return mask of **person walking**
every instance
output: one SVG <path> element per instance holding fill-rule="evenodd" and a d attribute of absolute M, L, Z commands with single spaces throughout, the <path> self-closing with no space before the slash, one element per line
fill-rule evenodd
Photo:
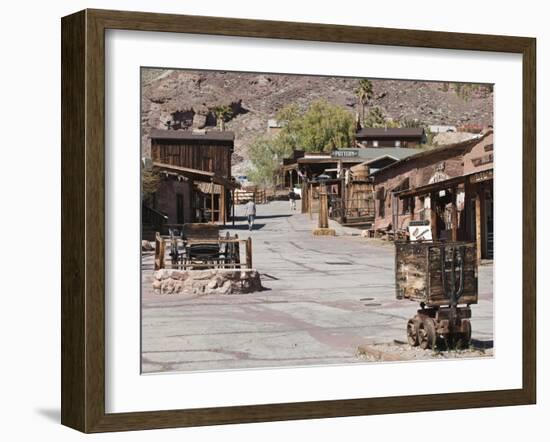
<path fill-rule="evenodd" d="M 249 200 L 245 206 L 245 215 L 246 215 L 249 228 L 249 231 L 251 231 L 253 227 L 256 214 L 256 206 L 254 201 L 253 200 Z"/>
<path fill-rule="evenodd" d="M 289 200 L 290 204 L 290 210 L 296 210 L 296 195 L 294 191 L 292 190 L 291 190 L 288 195 Z"/>

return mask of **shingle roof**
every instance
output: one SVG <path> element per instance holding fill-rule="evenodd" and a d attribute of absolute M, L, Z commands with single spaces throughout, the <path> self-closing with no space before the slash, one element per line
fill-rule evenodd
<path fill-rule="evenodd" d="M 150 135 L 151 139 L 173 139 L 190 140 L 213 141 L 218 141 L 233 142 L 235 137 L 234 132 L 228 131 L 207 131 L 203 133 L 186 130 L 172 130 L 152 129 Z"/>

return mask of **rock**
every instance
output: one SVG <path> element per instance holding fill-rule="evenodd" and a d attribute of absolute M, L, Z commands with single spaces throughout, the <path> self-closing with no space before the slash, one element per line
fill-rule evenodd
<path fill-rule="evenodd" d="M 168 279 L 169 271 L 166 269 L 160 269 L 162 270 L 155 271 L 154 274 L 154 278 L 158 280 Z"/>
<path fill-rule="evenodd" d="M 155 278 L 152 284 L 154 290 L 156 294 L 179 294 L 188 295 L 249 293 L 263 290 L 259 273 L 255 270 L 227 269 L 191 270 L 178 270 L 164 269 L 154 273 Z"/>
<path fill-rule="evenodd" d="M 206 126 L 207 116 L 199 113 L 195 113 L 193 117 L 193 121 L 192 126 L 195 129 L 202 129 Z"/>

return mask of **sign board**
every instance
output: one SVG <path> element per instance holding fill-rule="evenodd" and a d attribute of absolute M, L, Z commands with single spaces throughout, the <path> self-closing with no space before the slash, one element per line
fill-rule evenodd
<path fill-rule="evenodd" d="M 356 150 L 337 150 L 331 152 L 331 157 L 334 158 L 347 158 L 358 157 L 358 151 Z"/>
<path fill-rule="evenodd" d="M 414 227 L 423 226 L 428 226 L 430 225 L 430 221 L 428 220 L 412 220 L 409 222 L 409 226 L 411 227 L 416 226 Z"/>
<path fill-rule="evenodd" d="M 432 240 L 432 232 L 431 227 L 429 221 L 423 221 L 424 224 L 420 225 L 412 225 L 413 221 L 412 220 L 408 227 L 409 237 L 410 241 L 427 241 Z"/>
<path fill-rule="evenodd" d="M 491 168 L 490 170 L 482 171 L 483 172 L 478 172 L 470 176 L 470 182 L 472 183 L 476 183 L 488 180 L 493 179 L 493 171 Z"/>

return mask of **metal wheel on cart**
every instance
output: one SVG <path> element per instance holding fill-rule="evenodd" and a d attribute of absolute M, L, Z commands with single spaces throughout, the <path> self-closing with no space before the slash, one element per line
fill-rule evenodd
<path fill-rule="evenodd" d="M 435 322 L 431 317 L 423 319 L 418 328 L 418 334 L 419 346 L 423 349 L 433 348 L 435 346 L 437 337 L 436 333 Z"/>
<path fill-rule="evenodd" d="M 462 332 L 457 334 L 456 345 L 456 349 L 465 349 L 469 347 L 471 342 L 471 332 L 472 334 L 471 322 L 467 319 L 462 319 Z"/>
<path fill-rule="evenodd" d="M 407 338 L 409 345 L 414 346 L 418 346 L 419 344 L 418 328 L 419 328 L 420 321 L 416 319 L 412 318 L 407 323 Z"/>

